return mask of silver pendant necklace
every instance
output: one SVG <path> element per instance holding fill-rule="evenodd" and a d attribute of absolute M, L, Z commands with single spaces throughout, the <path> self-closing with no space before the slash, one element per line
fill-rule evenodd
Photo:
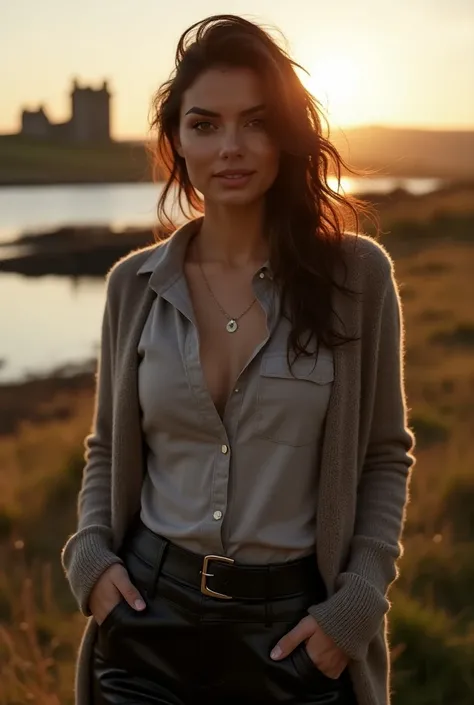
<path fill-rule="evenodd" d="M 199 247 L 197 247 L 198 253 L 198 262 L 201 272 L 204 281 L 212 297 L 220 310 L 224 315 L 227 319 L 226 329 L 228 333 L 233 333 L 237 331 L 239 327 L 238 322 L 253 306 L 257 299 L 256 296 L 251 303 L 239 316 L 235 317 L 231 317 L 223 308 L 215 296 L 205 274 L 201 263 L 201 259 Z"/>

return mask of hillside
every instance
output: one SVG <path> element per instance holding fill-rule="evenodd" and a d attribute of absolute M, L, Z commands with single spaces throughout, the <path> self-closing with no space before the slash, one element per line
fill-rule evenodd
<path fill-rule="evenodd" d="M 37 140 L 18 137 L 4 137 L 0 138 L 0 186 L 17 185 L 44 185 L 68 183 L 125 183 L 150 181 L 149 170 L 143 145 L 116 142 L 106 145 L 53 144 Z"/>
<path fill-rule="evenodd" d="M 142 142 L 113 142 L 109 145 L 91 146 L 83 145 L 53 144 L 15 136 L 0 136 L 0 185 L 21 185 L 75 183 L 117 183 L 150 181 L 150 169 Z M 349 164 L 359 169 L 371 169 L 380 174 L 402 177 L 436 177 L 450 179 L 461 179 L 474 178 L 474 131 L 451 132 L 375 127 L 362 127 L 343 131 L 335 130 L 330 134 L 330 138 Z"/>
<path fill-rule="evenodd" d="M 474 174 L 474 131 L 445 131 L 413 129 L 402 129 L 382 127 L 362 127 L 339 132 L 335 130 L 331 137 L 343 157 L 358 168 L 371 168 L 379 170 L 388 175 L 423 176 L 430 176 L 442 178 L 471 178 Z"/>

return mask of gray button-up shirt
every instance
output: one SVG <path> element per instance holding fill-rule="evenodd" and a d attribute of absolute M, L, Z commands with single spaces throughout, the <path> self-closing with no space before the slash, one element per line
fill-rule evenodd
<path fill-rule="evenodd" d="M 254 276 L 253 289 L 267 317 L 268 337 L 258 346 L 240 375 L 221 420 L 208 390 L 200 363 L 198 335 L 184 269 L 184 258 L 190 233 L 184 232 L 174 236 L 152 253 L 140 270 L 151 274 L 149 285 L 157 294 L 139 341 L 139 396 L 142 412 L 142 425 L 147 445 L 147 470 L 141 495 L 141 519 L 151 530 L 194 552 L 224 555 L 246 563 L 266 563 L 293 560 L 314 551 L 317 489 L 320 442 L 334 377 L 332 352 L 321 345 L 318 357 L 300 357 L 293 366 L 294 378 L 287 365 L 286 350 L 289 322 L 280 313 L 280 301 L 268 263 Z"/>

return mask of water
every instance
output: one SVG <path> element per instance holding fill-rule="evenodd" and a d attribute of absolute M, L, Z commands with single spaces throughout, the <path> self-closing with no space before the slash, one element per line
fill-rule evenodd
<path fill-rule="evenodd" d="M 161 184 L 117 184 L 8 187 L 0 188 L 0 242 L 12 240 L 27 231 L 35 232 L 67 225 L 109 225 L 118 229 L 135 225 L 148 225 L 155 222 L 156 204 L 161 192 Z"/>
<path fill-rule="evenodd" d="M 96 355 L 100 338 L 100 329 L 104 299 L 104 284 L 102 279 L 80 278 L 75 280 L 52 276 L 32 278 L 14 274 L 0 274 L 0 382 L 18 380 L 29 374 L 43 374 L 63 364 L 79 363 Z M 109 185 L 10 187 L 0 189 L 0 241 L 6 242 L 27 231 L 40 231 L 45 229 L 77 224 L 98 224 L 121 228 L 132 225 L 149 225 L 155 222 L 155 208 L 162 186 L 155 184 L 115 184 Z M 416 194 L 430 192 L 440 184 L 439 179 L 344 179 L 342 185 L 347 194 L 371 191 L 385 192 L 401 186 Z M 0 257 L 6 256 L 0 248 Z"/>
<path fill-rule="evenodd" d="M 66 363 L 80 363 L 95 356 L 99 339 L 104 293 L 104 282 L 99 279 L 85 278 L 78 280 L 49 276 L 38 278 L 23 277 L 15 274 L 1 274 L 0 279 L 0 357 L 5 362 L 0 368 L 0 380 L 11 380 L 21 378 L 28 374 L 48 371 Z"/>
<path fill-rule="evenodd" d="M 0 188 L 0 242 L 12 240 L 26 231 L 37 231 L 69 225 L 107 225 L 119 229 L 127 226 L 140 225 L 150 225 L 155 222 L 156 206 L 162 188 L 161 184 L 119 184 L 6 187 Z M 434 190 L 442 181 L 438 179 L 406 179 L 381 177 L 364 179 L 342 178 L 341 184 L 346 193 L 375 192 L 386 192 L 401 187 L 417 195 Z M 331 179 L 330 184 L 334 190 L 337 186 L 337 179 Z"/>

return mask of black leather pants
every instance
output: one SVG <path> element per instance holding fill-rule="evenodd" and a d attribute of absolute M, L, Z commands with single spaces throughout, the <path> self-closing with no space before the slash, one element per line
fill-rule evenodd
<path fill-rule="evenodd" d="M 347 668 L 338 680 L 327 678 L 313 663 L 306 651 L 304 642 L 282 661 L 274 662 L 269 653 L 278 640 L 307 614 L 306 607 L 324 598 L 318 590 L 307 590 L 283 599 L 265 600 L 222 600 L 204 595 L 195 587 L 181 583 L 157 570 L 156 556 L 143 554 L 139 531 L 128 538 L 120 552 L 132 580 L 146 600 L 147 608 L 138 613 L 123 600 L 109 613 L 99 628 L 93 656 L 94 705 L 259 705 L 266 705 L 271 703 L 357 705 Z"/>

